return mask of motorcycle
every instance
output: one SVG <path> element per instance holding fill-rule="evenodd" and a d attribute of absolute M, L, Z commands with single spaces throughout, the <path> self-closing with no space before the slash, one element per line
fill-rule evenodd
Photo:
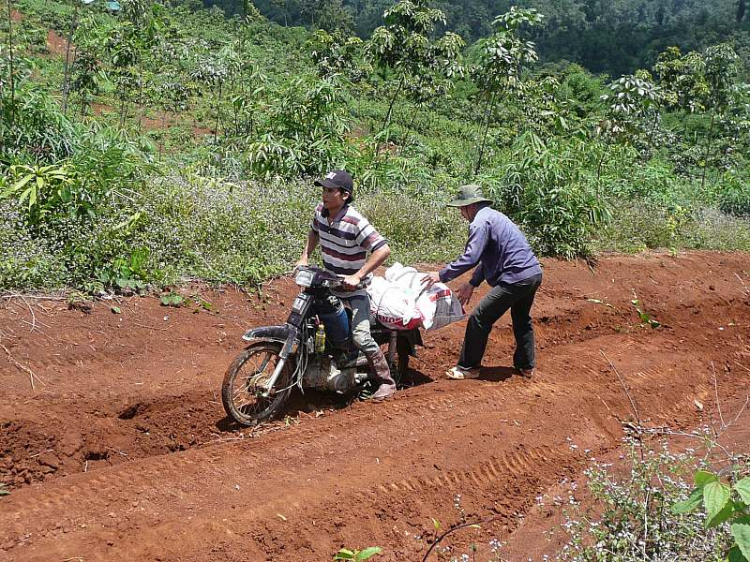
<path fill-rule="evenodd" d="M 222 402 L 226 413 L 240 425 L 248 427 L 270 420 L 281 411 L 294 387 L 327 391 L 343 396 L 364 395 L 373 384 L 375 378 L 363 353 L 354 347 L 351 337 L 351 313 L 331 291 L 342 287 L 342 278 L 316 267 L 306 266 L 295 269 L 295 282 L 301 289 L 293 303 L 286 324 L 253 328 L 242 336 L 249 344 L 233 361 L 226 371 L 222 386 Z M 398 384 L 407 371 L 410 357 L 416 355 L 416 346 L 423 345 L 420 330 L 392 330 L 381 325 L 373 318 L 371 322 L 371 333 L 376 342 L 383 347 L 394 380 Z"/>

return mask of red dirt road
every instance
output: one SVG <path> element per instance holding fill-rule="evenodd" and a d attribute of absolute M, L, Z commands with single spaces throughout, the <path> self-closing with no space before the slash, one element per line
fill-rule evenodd
<path fill-rule="evenodd" d="M 0 479 L 13 493 L 0 499 L 0 559 L 12 561 L 328 561 L 339 548 L 384 547 L 383 561 L 422 560 L 436 518 L 446 527 L 459 521 L 461 509 L 468 518 L 498 517 L 472 536 L 472 541 L 509 540 L 515 544 L 513 560 L 523 560 L 523 517 L 533 511 L 535 499 L 582 470 L 585 448 L 599 457 L 615 451 L 633 409 L 609 361 L 626 383 L 643 423 L 691 429 L 712 415 L 715 375 L 723 399 L 745 400 L 750 379 L 750 256 L 746 254 L 693 253 L 603 257 L 595 269 L 579 262 L 545 261 L 545 278 L 535 309 L 539 356 L 539 371 L 532 381 L 510 375 L 509 364 L 514 342 L 506 321 L 494 329 L 481 380 L 449 381 L 442 373 L 455 362 L 463 334 L 464 322 L 425 337 L 427 346 L 413 362 L 412 386 L 382 404 L 356 403 L 342 409 L 320 395 L 297 396 L 285 419 L 260 429 L 240 431 L 226 420 L 218 398 L 224 368 L 242 347 L 241 334 L 248 327 L 282 320 L 296 290 L 287 279 L 270 283 L 260 298 L 231 290 L 181 289 L 186 298 L 195 293 L 211 303 L 213 311 L 165 308 L 154 298 L 127 299 L 120 304 L 97 302 L 89 315 L 60 301 L 11 298 L 0 301 Z M 632 300 L 664 326 L 655 330 L 642 325 Z"/>

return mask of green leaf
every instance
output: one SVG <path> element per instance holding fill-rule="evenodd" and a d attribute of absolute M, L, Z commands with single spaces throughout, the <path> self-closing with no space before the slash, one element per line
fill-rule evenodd
<path fill-rule="evenodd" d="M 742 553 L 738 546 L 734 545 L 728 553 L 727 560 L 729 562 L 748 562 L 748 560 Z"/>
<path fill-rule="evenodd" d="M 35 174 L 29 174 L 14 184 L 11 188 L 12 191 L 19 191 L 30 181 L 35 178 Z"/>
<path fill-rule="evenodd" d="M 750 560 L 750 517 L 743 517 L 732 523 L 731 530 L 732 534 L 736 541 L 738 547 L 742 554 L 746 559 Z"/>
<path fill-rule="evenodd" d="M 333 560 L 354 560 L 354 553 L 347 549 L 343 548 L 334 556 Z"/>
<path fill-rule="evenodd" d="M 731 492 L 729 486 L 718 481 L 714 481 L 706 484 L 703 490 L 703 497 L 708 519 L 707 527 L 711 525 L 712 520 L 718 516 L 729 504 L 733 510 L 733 505 L 729 503 Z"/>
<path fill-rule="evenodd" d="M 374 556 L 382 553 L 382 549 L 379 547 L 369 547 L 360 552 L 356 554 L 356 559 L 358 562 L 367 560 Z"/>
<path fill-rule="evenodd" d="M 708 519 L 706 523 L 706 528 L 713 528 L 718 526 L 730 519 L 734 514 L 736 510 L 734 502 L 730 501 L 713 517 Z"/>
<path fill-rule="evenodd" d="M 703 487 L 698 487 L 693 490 L 687 500 L 677 503 L 672 506 L 672 512 L 675 514 L 685 514 L 691 512 L 700 505 L 703 499 Z"/>
<path fill-rule="evenodd" d="M 439 531 L 441 527 L 441 525 L 439 521 L 433 518 L 432 519 L 432 520 L 435 531 Z"/>
<path fill-rule="evenodd" d="M 10 495 L 11 491 L 7 490 L 4 484 L 0 484 L 0 496 L 3 496 Z"/>
<path fill-rule="evenodd" d="M 163 306 L 179 307 L 183 301 L 183 297 L 177 294 L 171 293 L 170 294 L 164 295 L 160 297 L 160 301 Z"/>
<path fill-rule="evenodd" d="M 746 477 L 738 482 L 733 486 L 734 490 L 737 492 L 744 503 L 750 505 L 750 477 Z"/>
<path fill-rule="evenodd" d="M 698 487 L 703 487 L 709 483 L 718 481 L 718 477 L 710 472 L 702 471 L 697 471 L 694 476 L 695 485 Z"/>
<path fill-rule="evenodd" d="M 112 306 L 111 308 L 111 312 L 115 314 L 121 314 L 121 308 L 116 306 Z"/>

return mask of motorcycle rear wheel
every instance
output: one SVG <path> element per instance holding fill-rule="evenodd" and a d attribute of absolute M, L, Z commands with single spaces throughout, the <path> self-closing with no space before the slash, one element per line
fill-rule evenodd
<path fill-rule="evenodd" d="M 279 361 L 282 344 L 274 342 L 258 342 L 252 344 L 237 356 L 226 371 L 222 385 L 222 401 L 225 412 L 240 425 L 250 427 L 269 420 L 280 411 L 287 399 L 291 390 L 290 382 L 292 370 L 289 362 L 283 366 L 281 373 L 268 397 L 262 396 L 263 384 L 269 380 Z"/>

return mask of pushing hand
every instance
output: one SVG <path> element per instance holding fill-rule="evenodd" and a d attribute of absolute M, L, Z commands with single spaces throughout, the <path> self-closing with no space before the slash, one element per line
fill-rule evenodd
<path fill-rule="evenodd" d="M 440 277 L 438 272 L 429 272 L 424 275 L 421 279 L 422 286 L 427 290 L 435 284 L 441 282 Z"/>
<path fill-rule="evenodd" d="M 475 287 L 469 283 L 465 283 L 460 286 L 456 292 L 458 300 L 462 305 L 466 306 L 470 301 L 472 297 Z"/>

